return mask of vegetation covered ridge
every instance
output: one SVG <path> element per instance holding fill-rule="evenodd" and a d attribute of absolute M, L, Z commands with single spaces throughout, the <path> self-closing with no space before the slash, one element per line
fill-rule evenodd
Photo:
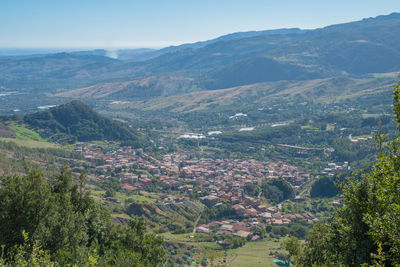
<path fill-rule="evenodd" d="M 42 135 L 52 140 L 60 142 L 67 142 L 72 143 L 76 141 L 110 140 L 121 141 L 134 146 L 138 146 L 141 142 L 139 134 L 137 133 L 125 123 L 107 118 L 100 115 L 87 105 L 77 100 L 76 100 L 42 111 L 31 114 L 24 115 L 24 122 L 38 130 Z"/>

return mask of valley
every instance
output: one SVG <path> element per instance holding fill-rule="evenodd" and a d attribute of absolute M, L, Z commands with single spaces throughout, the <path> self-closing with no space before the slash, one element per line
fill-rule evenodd
<path fill-rule="evenodd" d="M 233 33 L 210 40 L 157 49 L 140 49 L 94 50 L 0 56 L 0 203 L 1 233 L 9 256 L 19 249 L 35 250 L 36 239 L 45 252 L 37 257 L 44 260 L 80 266 L 262 266 L 319 264 L 321 258 L 341 265 L 345 260 L 329 253 L 350 244 L 363 253 L 362 259 L 372 264 L 371 255 L 391 266 L 397 252 L 386 250 L 381 241 L 397 243 L 398 233 L 390 232 L 397 227 L 379 228 L 386 223 L 374 220 L 374 213 L 387 212 L 385 203 L 393 200 L 393 210 L 397 211 L 397 197 L 387 200 L 378 189 L 396 191 L 395 183 L 381 185 L 398 174 L 399 85 L 400 57 L 400 13 L 387 15 L 310 30 L 294 28 Z M 368 242 L 366 252 L 358 247 L 364 237 Z M 365 228 L 382 230 L 371 233 L 358 233 Z M 389 213 L 394 222 L 398 227 L 398 214 Z M 347 263 L 342 266 L 358 266 L 358 262 Z M 9 233 L 6 225 L 16 226 Z M 16 217 L 14 206 L 21 210 Z M 381 252 L 391 256 L 379 258 Z M 0 267 L 5 262 L 0 255 Z"/>

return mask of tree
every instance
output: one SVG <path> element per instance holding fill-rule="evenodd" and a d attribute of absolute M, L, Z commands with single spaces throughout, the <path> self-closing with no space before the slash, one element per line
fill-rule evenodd
<path fill-rule="evenodd" d="M 381 134 L 379 128 L 376 140 L 378 152 L 377 157 L 377 162 L 371 172 L 362 175 L 361 179 L 357 177 L 348 178 L 346 182 L 340 186 L 343 193 L 343 207 L 337 210 L 329 220 L 315 225 L 310 234 L 308 243 L 296 257 L 298 266 L 326 265 L 331 266 L 359 266 L 363 264 L 381 266 L 396 266 L 400 264 L 400 181 L 400 136 L 385 144 L 385 136 Z M 400 130 L 400 81 L 395 87 L 393 109 L 398 130 Z"/>
<path fill-rule="evenodd" d="M 201 266 L 205 266 L 204 267 L 208 265 L 207 257 L 205 255 L 202 259 L 201 264 Z"/>
<path fill-rule="evenodd" d="M 160 266 L 166 261 L 162 238 L 146 231 L 144 218 L 133 218 L 128 226 L 114 224 L 109 211 L 91 198 L 89 192 L 85 190 L 86 175 L 82 174 L 75 183 L 71 171 L 68 167 L 64 166 L 59 174 L 53 179 L 45 179 L 42 172 L 37 169 L 30 169 L 26 176 L 10 175 L 1 177 L 0 184 L 0 242 L 4 247 L 1 263 L 8 265 L 13 265 L 17 259 L 24 267 L 23 262 L 32 260 L 39 261 L 47 261 L 49 256 L 54 266 L 58 264 L 62 266 L 73 265 L 84 266 L 88 265 L 107 266 Z M 52 264 L 44 264 L 43 266 L 51 266 Z M 18 254 L 15 250 L 23 252 Z M 26 238 L 28 233 L 30 238 Z"/>
<path fill-rule="evenodd" d="M 332 197 L 338 194 L 338 189 L 332 179 L 328 177 L 322 177 L 313 183 L 312 188 L 311 186 L 310 196 L 314 198 L 315 197 Z"/>
<path fill-rule="evenodd" d="M 19 245 L 15 245 L 12 252 L 12 261 L 7 261 L 1 254 L 0 261 L 0 266 L 5 267 L 11 266 L 30 267 L 53 266 L 53 267 L 60 266 L 55 262 L 51 261 L 50 256 L 47 252 L 42 250 L 40 246 L 35 242 L 32 244 L 30 244 L 28 234 L 24 230 L 21 234 L 23 238 L 23 243 Z"/>
<path fill-rule="evenodd" d="M 261 239 L 265 238 L 266 234 L 266 232 L 265 228 L 259 227 L 257 227 L 253 232 L 254 235 L 258 235 Z"/>
<path fill-rule="evenodd" d="M 297 238 L 293 236 L 292 236 L 288 238 L 287 238 L 282 241 L 281 240 L 281 245 L 284 249 L 288 251 L 288 258 L 293 262 L 297 262 L 297 261 L 296 257 L 300 255 L 301 255 L 302 246 Z"/>
<path fill-rule="evenodd" d="M 264 181 L 262 185 L 262 189 L 264 197 L 273 202 L 280 202 L 284 200 L 294 198 L 295 194 L 293 189 L 291 185 L 288 183 L 282 178 L 278 178 L 276 179 L 272 179 Z"/>
<path fill-rule="evenodd" d="M 26 176 L 12 175 L 8 175 L 1 178 L 0 195 L 0 232 L 1 242 L 5 247 L 6 251 L 15 245 L 21 244 L 25 241 L 21 234 L 23 230 L 29 233 L 32 239 L 43 239 L 48 237 L 47 228 L 50 224 L 49 217 L 53 216 L 54 212 L 54 201 L 52 196 L 50 187 L 43 177 L 43 173 L 39 170 L 31 169 Z"/>
<path fill-rule="evenodd" d="M 298 224 L 294 224 L 290 226 L 289 233 L 290 235 L 303 240 L 307 237 L 308 233 L 308 228 L 302 225 Z"/>
<path fill-rule="evenodd" d="M 166 261 L 164 250 L 162 246 L 163 242 L 163 238 L 159 237 L 154 234 L 146 232 L 146 223 L 144 217 L 136 217 L 131 219 L 128 225 L 128 230 L 124 241 L 127 247 L 131 249 L 133 252 L 138 254 L 140 258 L 140 262 L 142 262 L 146 265 L 151 266 L 156 266 L 160 263 Z"/>
<path fill-rule="evenodd" d="M 248 195 L 252 197 L 254 197 L 258 196 L 258 195 L 260 191 L 260 187 L 256 184 L 251 183 L 246 185 L 245 184 L 244 191 L 247 195 Z"/>

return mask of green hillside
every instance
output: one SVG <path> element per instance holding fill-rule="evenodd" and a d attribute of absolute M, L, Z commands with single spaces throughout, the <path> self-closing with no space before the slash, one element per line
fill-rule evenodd
<path fill-rule="evenodd" d="M 47 137 L 51 140 L 65 140 L 69 142 L 77 140 L 78 141 L 109 140 L 120 141 L 133 145 L 137 145 L 141 142 L 139 137 L 127 124 L 106 118 L 100 115 L 88 106 L 79 101 L 73 101 L 68 103 L 46 110 L 24 116 L 24 122 L 41 131 L 43 136 Z"/>

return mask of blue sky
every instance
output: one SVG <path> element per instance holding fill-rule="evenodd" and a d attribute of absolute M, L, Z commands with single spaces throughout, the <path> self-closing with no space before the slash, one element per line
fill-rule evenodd
<path fill-rule="evenodd" d="M 394 0 L 285 0 L 146 0 L 140 1 L 130 0 L 0 0 L 0 47 L 35 48 L 111 48 L 160 47 L 215 38 L 221 35 L 238 31 L 261 30 L 290 27 L 311 28 L 316 28 L 394 12 L 400 12 L 400 0 Z"/>

